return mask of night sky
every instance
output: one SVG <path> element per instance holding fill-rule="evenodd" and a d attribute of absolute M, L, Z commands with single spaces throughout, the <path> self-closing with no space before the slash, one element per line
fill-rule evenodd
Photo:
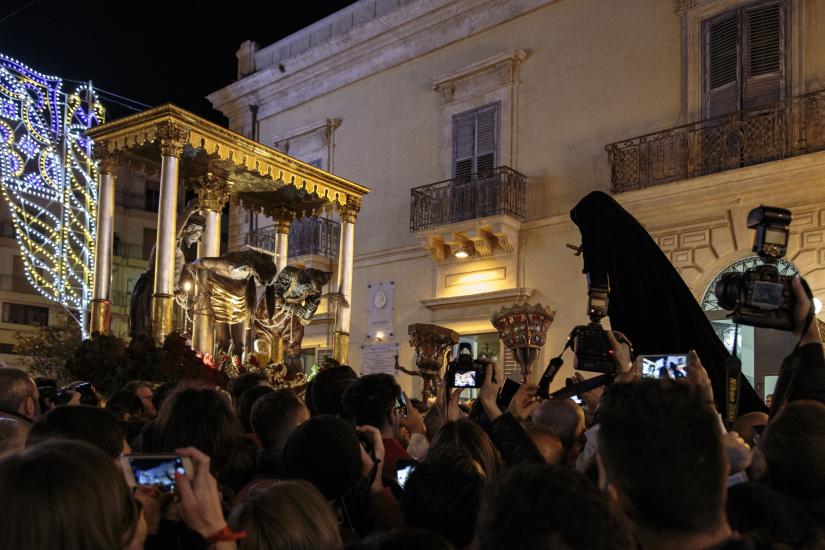
<path fill-rule="evenodd" d="M 264 47 L 354 2 L 338 0 L 312 0 L 292 3 L 260 0 L 201 1 L 149 0 L 143 2 L 43 0 L 8 0 L 0 2 L 0 52 L 16 59 L 44 74 L 80 81 L 92 80 L 95 87 L 151 106 L 171 102 L 224 125 L 225 119 L 204 97 L 234 80 L 237 66 L 235 53 L 244 39 L 256 40 Z M 112 101 L 128 102 L 109 96 L 103 98 L 107 107 L 109 120 L 135 112 Z M 70 91 L 74 85 L 67 80 L 63 87 Z"/>

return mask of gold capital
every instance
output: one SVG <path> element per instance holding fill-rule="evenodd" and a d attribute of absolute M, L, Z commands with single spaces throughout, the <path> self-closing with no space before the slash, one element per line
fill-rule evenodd
<path fill-rule="evenodd" d="M 275 222 L 276 233 L 285 234 L 289 234 L 290 226 L 295 217 L 294 211 L 282 207 L 273 212 L 273 217 L 276 223 Z"/>
<path fill-rule="evenodd" d="M 188 181 L 189 187 L 195 190 L 197 194 L 200 208 L 220 213 L 229 198 L 231 187 L 231 182 L 225 178 L 217 176 L 212 173 L 206 173 Z"/>
<path fill-rule="evenodd" d="M 189 130 L 178 124 L 171 122 L 163 122 L 157 125 L 156 134 L 156 138 L 159 144 L 162 156 L 173 156 L 179 158 L 186 143 L 189 137 Z"/>
<path fill-rule="evenodd" d="M 101 173 L 107 173 L 112 175 L 116 175 L 118 165 L 120 158 L 120 151 L 109 151 L 104 143 L 100 143 L 95 147 L 94 156 L 97 161 Z"/>
<path fill-rule="evenodd" d="M 356 197 L 351 195 L 347 195 L 346 204 L 338 206 L 338 210 L 339 216 L 342 222 L 355 223 L 356 219 L 361 207 L 361 198 Z"/>

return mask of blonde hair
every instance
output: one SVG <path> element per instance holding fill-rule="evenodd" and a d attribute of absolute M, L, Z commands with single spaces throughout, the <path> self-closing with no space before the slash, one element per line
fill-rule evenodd
<path fill-rule="evenodd" d="M 331 507 L 318 490 L 306 481 L 293 480 L 280 482 L 263 489 L 254 491 L 244 503 L 234 509 L 230 517 L 229 524 L 234 531 L 245 530 L 248 536 L 240 541 L 239 550 L 323 550 L 340 549 L 342 545 L 337 518 Z"/>

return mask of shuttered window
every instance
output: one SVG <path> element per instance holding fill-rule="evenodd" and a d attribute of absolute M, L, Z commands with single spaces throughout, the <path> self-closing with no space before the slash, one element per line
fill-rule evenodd
<path fill-rule="evenodd" d="M 773 0 L 752 6 L 737 9 L 703 22 L 704 60 L 704 114 L 706 118 L 724 115 L 744 109 L 763 107 L 784 98 L 785 86 L 785 62 L 784 1 Z"/>
<path fill-rule="evenodd" d="M 454 115 L 453 120 L 453 177 L 468 181 L 474 177 L 485 177 L 491 173 L 497 162 L 499 111 L 499 102 L 479 108 Z"/>

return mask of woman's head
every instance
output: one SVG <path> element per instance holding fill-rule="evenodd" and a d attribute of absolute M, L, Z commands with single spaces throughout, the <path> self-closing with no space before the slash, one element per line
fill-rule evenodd
<path fill-rule="evenodd" d="M 431 443 L 427 457 L 427 461 L 436 461 L 443 457 L 449 460 L 450 457 L 463 456 L 474 461 L 488 481 L 494 480 L 501 471 L 503 464 L 500 454 L 486 433 L 476 424 L 467 420 L 447 422 L 438 432 Z"/>
<path fill-rule="evenodd" d="M 102 452 L 88 444 L 77 441 L 54 440 L 41 443 L 0 461 L 0 518 L 0 548 L 87 550 L 103 550 L 141 547 L 146 534 L 145 525 L 121 473 L 113 461 Z"/>
<path fill-rule="evenodd" d="M 284 481 L 255 492 L 248 500 L 234 510 L 229 521 L 231 528 L 236 531 L 242 530 L 247 532 L 248 536 L 240 541 L 240 550 L 266 550 L 275 548 L 282 550 L 316 549 L 321 550 L 340 548 L 342 543 L 338 528 L 338 519 L 325 499 L 310 483 L 303 481 Z"/>
<path fill-rule="evenodd" d="M 238 474 L 247 466 L 241 424 L 232 410 L 227 399 L 212 389 L 189 387 L 175 392 L 165 399 L 155 423 L 156 433 L 153 439 L 156 451 L 171 452 L 178 448 L 192 446 L 211 457 L 212 472 L 220 479 Z"/>

